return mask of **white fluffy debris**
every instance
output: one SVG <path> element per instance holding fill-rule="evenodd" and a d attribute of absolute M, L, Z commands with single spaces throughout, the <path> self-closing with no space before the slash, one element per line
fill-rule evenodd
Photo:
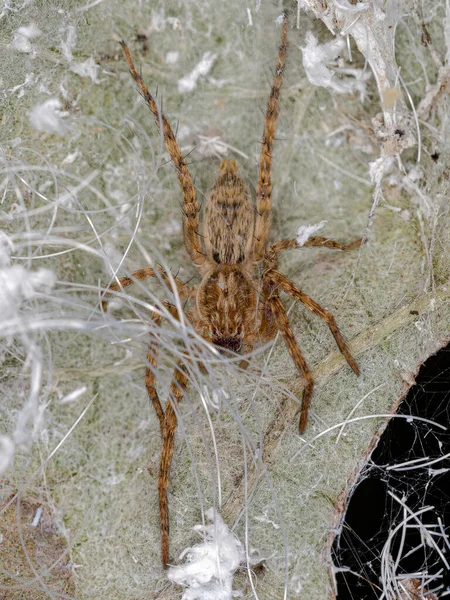
<path fill-rule="evenodd" d="M 54 285 L 56 278 L 52 271 L 47 269 L 41 268 L 36 271 L 31 271 L 20 265 L 14 265 L 5 269 L 0 269 L 0 308 L 1 320 L 6 319 L 15 314 L 24 300 L 28 300 L 32 298 L 41 290 L 46 290 L 50 288 Z"/>
<path fill-rule="evenodd" d="M 77 33 L 75 25 L 69 25 L 67 28 L 67 35 L 66 40 L 61 42 L 61 50 L 64 57 L 70 64 L 73 60 L 73 56 L 72 52 L 76 45 L 77 37 Z"/>
<path fill-rule="evenodd" d="M 63 135 L 65 129 L 65 125 L 63 118 L 66 114 L 61 110 L 62 106 L 60 99 L 52 98 L 42 103 L 37 105 L 30 111 L 29 116 L 30 122 L 33 127 L 39 131 L 42 131 L 46 133 Z"/>
<path fill-rule="evenodd" d="M 344 44 L 343 40 L 337 38 L 324 44 L 319 44 L 315 36 L 309 31 L 306 36 L 306 46 L 301 48 L 303 55 L 303 63 L 308 79 L 313 85 L 334 88 L 336 84 L 334 73 L 326 66 L 333 61 L 341 54 Z M 339 88 L 339 81 L 337 83 Z"/>
<path fill-rule="evenodd" d="M 320 223 L 311 225 L 303 225 L 299 226 L 297 230 L 296 240 L 298 246 L 303 246 L 308 239 L 312 235 L 316 232 L 323 228 L 327 221 L 323 220 Z"/>
<path fill-rule="evenodd" d="M 352 4 L 347 0 L 335 0 L 335 4 L 337 8 L 343 11 L 354 14 L 367 10 L 369 7 L 369 3 L 363 2 L 359 2 L 356 4 Z"/>
<path fill-rule="evenodd" d="M 70 71 L 82 77 L 89 77 L 95 84 L 99 84 L 103 81 L 98 76 L 100 65 L 99 66 L 91 56 L 85 61 L 78 63 L 74 63 L 73 58 L 73 50 L 75 49 L 77 41 L 77 31 L 74 25 L 67 26 L 67 35 L 65 40 L 61 42 L 61 50 L 64 57 L 70 66 Z"/>
<path fill-rule="evenodd" d="M 211 69 L 217 57 L 217 55 L 210 52 L 206 52 L 203 56 L 201 60 L 194 68 L 191 73 L 180 79 L 178 83 L 178 91 L 181 93 L 185 93 L 192 92 L 195 88 L 197 84 L 198 79 L 203 76 L 207 75 Z"/>
<path fill-rule="evenodd" d="M 20 27 L 15 31 L 13 39 L 12 44 L 18 51 L 25 53 L 31 53 L 32 49 L 31 40 L 42 35 L 40 30 L 35 23 L 31 22 L 29 26 L 25 27 Z"/>
<path fill-rule="evenodd" d="M 91 79 L 94 83 L 98 84 L 102 83 L 98 76 L 98 73 L 100 69 L 100 64 L 99 66 L 91 56 L 86 61 L 79 63 L 73 64 L 70 68 L 70 70 L 81 77 L 87 77 Z"/>
<path fill-rule="evenodd" d="M 366 80 L 370 77 L 370 73 L 364 73 L 362 69 L 350 68 L 344 68 L 342 60 L 338 60 L 342 53 L 345 46 L 345 41 L 341 38 L 336 38 L 324 44 L 319 44 L 313 33 L 308 32 L 306 36 L 306 46 L 301 48 L 303 56 L 303 65 L 309 81 L 316 86 L 329 88 L 338 93 L 350 93 L 359 92 L 362 101 L 365 95 Z M 328 67 L 333 66 L 333 71 Z M 336 75 L 342 75 L 338 78 Z"/>
<path fill-rule="evenodd" d="M 204 515 L 209 520 L 214 522 L 210 525 L 197 525 L 193 528 L 204 536 L 204 542 L 188 548 L 180 555 L 180 559 L 186 558 L 185 565 L 171 567 L 167 573 L 169 580 L 187 588 L 183 594 L 182 600 L 230 600 L 237 594 L 232 591 L 233 574 L 245 559 L 245 554 L 242 544 L 228 528 L 220 516 L 214 509 L 210 508 Z"/>
<path fill-rule="evenodd" d="M 57 279 L 51 270 L 41 268 L 36 271 L 31 271 L 20 265 L 11 265 L 11 252 L 15 248 L 7 234 L 0 234 L 0 321 L 5 320 L 16 314 L 20 308 L 23 301 L 33 298 L 40 290 L 44 290 L 52 288 Z"/>
<path fill-rule="evenodd" d="M 165 62 L 168 64 L 176 64 L 178 61 L 179 57 L 179 53 L 176 51 L 170 51 L 166 53 Z"/>

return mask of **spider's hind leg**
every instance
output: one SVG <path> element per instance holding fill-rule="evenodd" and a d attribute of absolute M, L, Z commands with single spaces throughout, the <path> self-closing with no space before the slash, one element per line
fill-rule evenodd
<path fill-rule="evenodd" d="M 161 548 L 163 565 L 166 566 L 169 559 L 169 520 L 167 490 L 169 483 L 169 476 L 173 456 L 176 430 L 178 421 L 175 408 L 181 401 L 186 390 L 188 383 L 187 369 L 186 364 L 179 360 L 176 365 L 173 378 L 170 386 L 169 397 L 166 406 L 163 430 L 163 442 L 160 463 L 160 468 L 158 480 L 158 488 L 160 515 L 161 533 Z"/>
<path fill-rule="evenodd" d="M 285 308 L 278 295 L 274 294 L 267 301 L 276 324 L 276 325 L 282 336 L 289 352 L 304 381 L 304 387 L 301 410 L 299 425 L 299 433 L 303 432 L 307 424 L 308 414 L 314 382 L 312 376 L 311 372 L 305 360 L 291 328 Z"/>
<path fill-rule="evenodd" d="M 288 295 L 304 304 L 307 308 L 326 322 L 341 352 L 349 365 L 358 376 L 360 372 L 359 368 L 349 349 L 347 344 L 344 339 L 332 314 L 316 302 L 309 296 L 296 287 L 290 280 L 276 270 L 272 270 L 268 272 L 269 279 Z"/>
<path fill-rule="evenodd" d="M 164 433 L 164 424 L 165 416 L 156 388 L 156 373 L 158 349 L 159 344 L 155 335 L 151 333 L 146 358 L 145 383 L 148 395 L 159 421 L 161 434 L 163 437 Z M 160 314 L 154 313 L 151 318 L 155 324 L 156 328 L 160 328 L 162 320 L 162 316 Z"/>

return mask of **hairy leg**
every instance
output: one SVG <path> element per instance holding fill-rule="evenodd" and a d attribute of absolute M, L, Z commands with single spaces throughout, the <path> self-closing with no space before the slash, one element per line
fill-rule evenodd
<path fill-rule="evenodd" d="M 270 233 L 272 206 L 271 195 L 272 191 L 271 174 L 273 145 L 276 127 L 280 109 L 280 93 L 286 58 L 288 23 L 287 18 L 285 14 L 282 26 L 282 34 L 277 63 L 276 71 L 267 107 L 265 121 L 259 165 L 259 173 L 256 191 L 256 215 L 254 235 L 255 239 L 254 250 L 254 260 L 258 261 L 263 258 L 265 249 Z"/>
<path fill-rule="evenodd" d="M 177 425 L 177 417 L 174 407 L 181 402 L 184 393 L 187 387 L 188 382 L 186 365 L 178 360 L 175 370 L 169 393 L 169 398 L 166 405 L 163 433 L 163 443 L 160 461 L 160 468 L 158 480 L 158 486 L 161 532 L 161 541 L 162 561 L 165 566 L 169 559 L 169 521 L 167 491 L 169 483 L 169 476 L 174 449 L 175 436 Z"/>
<path fill-rule="evenodd" d="M 276 325 L 280 332 L 284 340 L 288 350 L 292 358 L 304 381 L 304 387 L 299 425 L 299 432 L 302 433 L 306 427 L 313 386 L 313 379 L 308 366 L 302 354 L 289 323 L 288 317 L 283 304 L 277 295 L 273 295 L 267 301 L 274 318 Z"/>
<path fill-rule="evenodd" d="M 315 314 L 324 320 L 329 327 L 341 352 L 355 373 L 359 375 L 359 368 L 351 354 L 347 345 L 342 335 L 332 314 L 321 306 L 310 297 L 299 289 L 287 278 L 276 270 L 269 270 L 266 275 L 277 287 L 293 298 L 299 301 Z"/>
<path fill-rule="evenodd" d="M 164 422 L 165 418 L 164 413 L 156 388 L 156 372 L 158 349 L 158 342 L 154 335 L 150 333 L 150 339 L 146 359 L 147 361 L 145 373 L 145 383 L 148 395 L 159 420 L 161 435 L 164 436 Z M 161 314 L 154 313 L 152 316 L 153 321 L 158 328 L 161 326 L 162 318 Z"/>
<path fill-rule="evenodd" d="M 310 237 L 303 245 L 299 246 L 295 238 L 291 238 L 278 241 L 270 245 L 266 251 L 265 256 L 266 261 L 270 264 L 277 264 L 281 252 L 298 248 L 307 247 L 322 247 L 344 251 L 348 251 L 361 246 L 363 240 L 359 239 L 346 244 L 335 241 L 325 237 Z"/>
<path fill-rule="evenodd" d="M 158 350 L 159 345 L 157 337 L 150 332 L 150 338 L 146 359 L 145 383 L 148 395 L 150 399 L 159 420 L 162 440 L 164 437 L 164 425 L 165 415 L 156 388 L 156 373 Z M 164 305 L 170 315 L 178 320 L 180 319 L 178 308 L 174 305 L 166 301 L 165 300 Z M 157 313 L 152 314 L 152 319 L 158 329 L 161 325 L 162 321 L 162 315 Z"/>
<path fill-rule="evenodd" d="M 177 289 L 178 294 L 181 299 L 189 299 L 195 295 L 197 286 L 189 286 L 170 276 L 162 268 L 158 267 L 156 268 L 146 267 L 136 271 L 131 274 L 131 277 L 123 277 L 109 285 L 103 296 L 102 305 L 102 309 L 106 310 L 107 300 L 113 291 L 120 290 L 131 285 L 137 281 L 143 281 L 151 277 L 160 278 L 167 286 L 170 290 L 172 287 L 172 281 L 174 281 Z"/>
<path fill-rule="evenodd" d="M 167 151 L 171 157 L 172 163 L 177 173 L 178 180 L 184 197 L 183 210 L 183 227 L 184 243 L 193 263 L 198 266 L 202 265 L 205 261 L 206 256 L 202 249 L 201 239 L 199 235 L 199 207 L 194 185 L 190 174 L 172 129 L 164 114 L 160 111 L 154 98 L 149 91 L 141 76 L 137 71 L 126 43 L 122 40 L 121 45 L 132 76 L 137 85 L 140 92 L 154 116 L 158 128 L 162 133 Z"/>

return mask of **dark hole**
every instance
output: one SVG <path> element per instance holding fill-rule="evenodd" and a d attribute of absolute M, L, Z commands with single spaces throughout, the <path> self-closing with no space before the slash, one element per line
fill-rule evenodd
<path fill-rule="evenodd" d="M 444 562 L 450 563 L 450 550 L 445 541 L 442 531 L 450 538 L 450 458 L 445 458 L 425 467 L 418 466 L 408 470 L 402 470 L 401 463 L 428 458 L 430 462 L 450 453 L 450 345 L 423 363 L 416 381 L 396 413 L 426 418 L 447 427 L 446 431 L 417 420 L 397 418 L 391 420 L 379 441 L 350 499 L 340 535 L 336 537 L 333 547 L 334 564 L 337 570 L 336 576 L 338 600 L 376 600 L 382 597 L 381 563 L 383 550 L 388 549 L 393 563 L 398 562 L 395 572 L 397 577 L 420 573 L 416 581 L 431 581 L 427 589 L 434 592 L 436 598 L 450 598 L 450 572 Z M 422 514 L 407 521 L 408 527 L 401 527 L 391 538 L 391 544 L 387 547 L 389 535 L 405 520 L 404 508 L 388 492 L 403 500 L 407 508 L 406 515 L 428 508 Z M 418 525 L 418 521 L 426 528 L 435 544 L 430 543 Z"/>

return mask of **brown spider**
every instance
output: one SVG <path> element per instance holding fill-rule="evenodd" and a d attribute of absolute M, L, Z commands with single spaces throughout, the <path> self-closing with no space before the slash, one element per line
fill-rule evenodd
<path fill-rule="evenodd" d="M 304 388 L 299 426 L 300 433 L 305 429 L 313 385 L 313 379 L 293 332 L 280 296 L 281 291 L 302 303 L 327 323 L 342 353 L 353 370 L 358 374 L 359 370 L 341 334 L 333 316 L 277 270 L 279 253 L 298 247 L 296 239 L 285 239 L 269 245 L 271 221 L 271 172 L 273 143 L 280 105 L 280 92 L 286 57 L 288 22 L 284 16 L 276 71 L 267 107 L 260 158 L 255 210 L 247 187 L 239 174 L 234 160 L 222 160 L 218 177 L 211 191 L 206 207 L 203 222 L 203 236 L 199 232 L 199 207 L 192 179 L 170 124 L 160 110 L 135 67 L 127 45 L 120 42 L 132 76 L 155 119 L 157 127 L 162 130 L 165 145 L 175 169 L 183 195 L 183 227 L 184 243 L 193 263 L 203 277 L 200 285 L 188 286 L 174 278 L 179 297 L 194 304 L 185 314 L 193 328 L 209 342 L 220 348 L 239 353 L 249 353 L 257 341 L 271 340 L 279 330 L 303 380 Z M 157 395 L 155 374 L 157 347 L 151 343 L 147 354 L 146 387 L 159 420 L 162 437 L 162 445 L 158 486 L 162 541 L 162 562 L 166 566 L 169 556 L 169 527 L 167 494 L 177 421 L 175 407 L 181 400 L 188 384 L 187 367 L 180 359 L 175 370 L 165 411 Z M 157 277 L 170 286 L 171 279 L 162 268 L 145 267 L 109 286 L 105 295 L 151 277 Z M 310 237 L 304 245 L 347 250 L 360 246 L 361 239 L 345 245 L 323 237 Z M 166 301 L 165 306 L 175 318 L 179 318 L 178 309 Z M 152 315 L 157 325 L 161 322 L 161 315 Z"/>

